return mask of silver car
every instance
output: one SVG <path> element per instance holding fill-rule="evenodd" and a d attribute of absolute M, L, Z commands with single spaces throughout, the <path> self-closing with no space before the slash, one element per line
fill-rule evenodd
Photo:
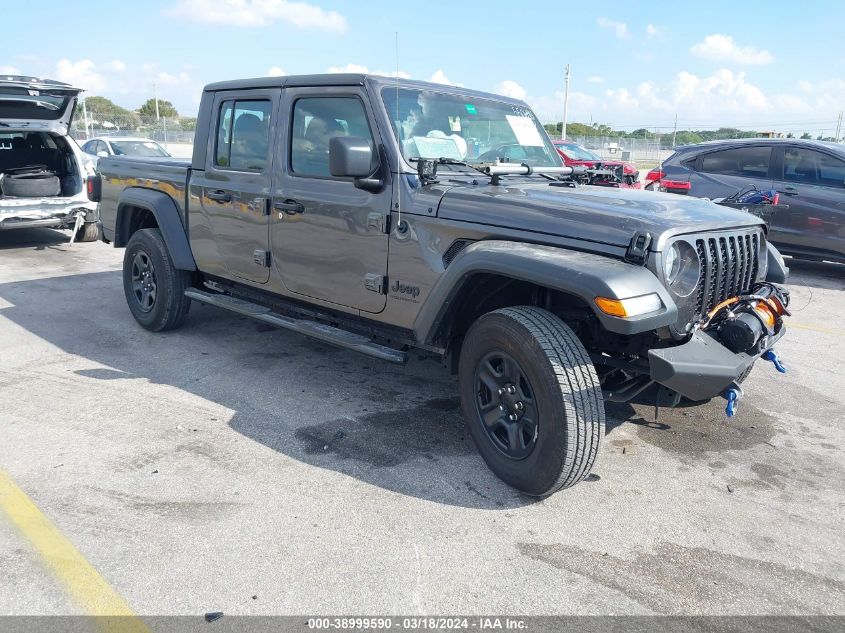
<path fill-rule="evenodd" d="M 65 83 L 28 77 L 0 75 L 0 230 L 34 227 L 46 227 L 72 230 L 72 241 L 94 241 L 97 237 L 97 204 L 88 200 L 86 189 L 86 178 L 94 173 L 94 164 L 68 134 L 80 89 Z"/>

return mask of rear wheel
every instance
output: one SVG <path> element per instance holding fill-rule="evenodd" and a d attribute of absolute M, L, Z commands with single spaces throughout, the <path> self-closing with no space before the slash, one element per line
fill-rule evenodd
<path fill-rule="evenodd" d="M 550 312 L 532 306 L 499 309 L 481 317 L 471 326 L 462 345 L 459 373 L 463 413 L 469 430 L 484 460 L 494 473 L 511 486 L 531 495 L 544 496 L 583 480 L 594 466 L 604 432 L 605 420 L 600 384 L 589 355 L 570 328 Z"/>
<path fill-rule="evenodd" d="M 137 322 L 143 327 L 152 331 L 163 331 L 177 328 L 183 323 L 187 316 L 190 306 L 190 301 L 183 293 L 190 285 L 190 272 L 176 269 L 173 264 L 159 229 L 141 229 L 134 233 L 127 244 L 124 256 L 123 271 L 124 291 L 129 308 Z"/>

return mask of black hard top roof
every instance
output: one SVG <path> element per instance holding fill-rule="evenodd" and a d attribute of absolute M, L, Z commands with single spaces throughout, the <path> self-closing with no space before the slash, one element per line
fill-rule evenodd
<path fill-rule="evenodd" d="M 368 82 L 375 84 L 377 88 L 384 86 L 394 87 L 398 84 L 403 88 L 412 88 L 430 90 L 498 100 L 523 105 L 522 101 L 498 95 L 456 86 L 406 79 L 401 79 L 397 82 L 397 78 L 368 74 L 320 74 L 262 77 L 216 82 L 205 86 L 204 90 L 208 92 L 230 90 L 245 90 L 257 88 L 335 86 L 346 86 L 363 85 Z"/>

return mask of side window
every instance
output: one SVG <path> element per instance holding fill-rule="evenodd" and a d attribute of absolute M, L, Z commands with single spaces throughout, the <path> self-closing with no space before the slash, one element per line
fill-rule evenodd
<path fill-rule="evenodd" d="M 218 117 L 215 159 L 215 165 L 243 171 L 262 171 L 266 165 L 269 140 L 269 127 L 272 104 L 271 100 L 231 100 L 221 103 Z"/>
<path fill-rule="evenodd" d="M 826 186 L 841 187 L 845 186 L 845 162 L 823 153 L 799 148 L 787 148 L 784 153 L 784 174 L 783 179 L 787 181 L 808 184 L 818 184 Z"/>
<path fill-rule="evenodd" d="M 771 147 L 741 147 L 709 153 L 703 156 L 701 166 L 701 171 L 711 173 L 740 176 L 755 178 L 765 178 L 768 173 L 771 154 Z"/>
<path fill-rule="evenodd" d="M 96 154 L 95 150 L 94 149 L 95 142 L 94 141 L 90 141 L 86 143 L 85 143 L 82 148 L 83 152 L 89 154 Z"/>
<path fill-rule="evenodd" d="M 215 165 L 223 167 L 228 167 L 230 163 L 232 116 L 234 105 L 234 101 L 226 101 L 221 104 L 218 118 L 216 147 L 215 154 Z"/>
<path fill-rule="evenodd" d="M 829 155 L 820 153 L 818 165 L 819 171 L 819 183 L 825 186 L 836 187 L 840 188 L 845 187 L 845 161 L 841 160 Z"/>
<path fill-rule="evenodd" d="M 318 98 L 300 98 L 294 103 L 293 126 L 291 136 L 291 169 L 293 174 L 324 177 L 331 177 L 329 166 L 329 141 L 336 136 L 352 136 L 361 137 L 372 141 L 373 139 L 362 102 L 356 97 L 320 97 Z"/>

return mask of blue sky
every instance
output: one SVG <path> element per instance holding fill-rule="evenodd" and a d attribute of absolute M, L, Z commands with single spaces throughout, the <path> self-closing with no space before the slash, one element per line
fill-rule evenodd
<path fill-rule="evenodd" d="M 152 94 L 155 80 L 161 98 L 170 99 L 182 114 L 194 114 L 203 84 L 223 79 L 284 73 L 295 74 L 345 69 L 385 73 L 396 71 L 394 33 L 399 32 L 399 71 L 404 76 L 505 93 L 528 100 L 543 120 L 560 120 L 563 108 L 563 66 L 571 63 L 569 121 L 597 121 L 621 129 L 671 127 L 677 112 L 679 128 L 703 128 L 724 125 L 831 134 L 840 110 L 845 109 L 845 3 L 804 1 L 799 5 L 737 2 L 667 3 L 476 2 L 312 0 L 304 3 L 281 0 L 184 0 L 133 2 L 53 2 L 37 3 L 42 19 L 32 15 L 30 3 L 4 2 L 4 35 L 0 43 L 0 73 L 16 72 L 65 80 L 133 109 Z"/>

